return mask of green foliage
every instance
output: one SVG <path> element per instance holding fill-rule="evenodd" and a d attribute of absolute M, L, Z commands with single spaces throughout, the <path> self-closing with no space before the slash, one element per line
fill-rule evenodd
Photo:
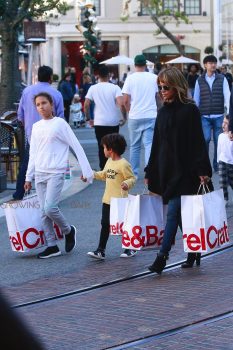
<path fill-rule="evenodd" d="M 58 74 L 53 74 L 53 81 L 55 81 L 55 82 L 59 80 L 59 78 Z"/>
<path fill-rule="evenodd" d="M 214 50 L 213 47 L 209 46 L 207 46 L 204 51 L 205 54 L 213 54 Z"/>
<path fill-rule="evenodd" d="M 186 24 L 190 24 L 191 23 L 187 15 L 186 16 L 183 10 L 183 2 L 179 0 L 177 0 L 177 6 L 174 6 L 174 8 L 168 8 L 164 7 L 164 1 L 162 0 L 139 0 L 140 3 L 147 9 L 151 16 L 156 16 L 157 18 L 161 18 L 162 22 L 166 24 L 173 19 L 175 19 L 177 25 L 179 25 L 182 21 Z"/>
<path fill-rule="evenodd" d="M 11 30 L 16 30 L 21 24 L 25 19 L 40 19 L 45 17 L 50 16 L 49 11 L 54 10 L 63 15 L 70 9 L 73 8 L 64 0 L 24 0 L 12 1 L 0 0 L 0 24 L 4 22 L 8 24 L 13 29 Z M 1 33 L 1 27 L 0 29 L 0 35 Z"/>
<path fill-rule="evenodd" d="M 97 63 L 97 61 L 94 56 L 96 55 L 100 40 L 100 35 L 101 35 L 100 31 L 95 31 L 95 26 L 92 19 L 94 15 L 90 13 L 88 9 L 85 9 L 84 15 L 85 19 L 83 20 L 82 25 L 87 29 L 83 33 L 85 40 L 83 47 L 84 48 L 85 52 L 83 56 L 85 62 L 87 66 L 93 65 Z"/>

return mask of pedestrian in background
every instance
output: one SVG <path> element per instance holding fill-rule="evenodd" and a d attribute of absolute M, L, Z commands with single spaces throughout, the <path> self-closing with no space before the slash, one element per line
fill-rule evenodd
<path fill-rule="evenodd" d="M 60 255 L 60 250 L 56 243 L 56 237 L 53 225 L 56 223 L 65 237 L 65 249 L 67 253 L 74 249 L 76 242 L 76 227 L 69 224 L 59 209 L 58 205 L 61 193 L 64 183 L 64 174 L 66 169 L 69 151 L 69 147 L 72 148 L 79 162 L 83 175 L 91 182 L 93 177 L 93 173 L 82 147 L 68 124 L 64 120 L 53 115 L 53 101 L 51 96 L 46 93 L 39 93 L 34 98 L 34 102 L 38 111 L 42 119 L 33 125 L 32 132 L 29 163 L 26 176 L 25 189 L 27 191 L 31 189 L 31 183 L 35 174 L 35 184 L 39 202 L 40 203 L 42 223 L 48 247 L 42 252 L 38 254 L 38 258 L 44 259 Z"/>
<path fill-rule="evenodd" d="M 70 73 L 66 73 L 63 77 L 61 81 L 59 82 L 58 89 L 61 93 L 63 98 L 64 106 L 64 113 L 65 119 L 69 124 L 70 111 L 70 107 L 74 94 L 73 88 L 71 82 L 71 75 Z"/>
<path fill-rule="evenodd" d="M 194 91 L 196 82 L 199 77 L 198 70 L 199 72 L 199 65 L 197 64 L 190 64 L 188 68 L 187 80 L 189 89 L 190 96 L 193 98 L 194 95 Z"/>
<path fill-rule="evenodd" d="M 233 79 L 232 74 L 229 72 L 228 71 L 226 66 L 222 66 L 220 70 L 222 74 L 226 77 L 227 81 L 228 82 L 230 91 L 231 91 L 232 87 Z"/>
<path fill-rule="evenodd" d="M 105 181 L 105 190 L 102 201 L 102 213 L 100 238 L 98 247 L 95 251 L 86 253 L 90 256 L 97 259 L 104 260 L 105 258 L 105 250 L 109 236 L 110 218 L 110 203 L 111 197 L 119 198 L 123 197 L 127 197 L 129 191 L 135 183 L 135 178 L 133 174 L 131 166 L 126 159 L 121 157 L 125 150 L 127 145 L 123 136 L 117 133 L 105 135 L 101 142 L 104 149 L 104 153 L 108 160 L 103 170 L 103 171 L 94 172 L 94 179 Z M 136 251 L 128 249 L 125 249 L 121 256 L 123 258 L 131 257 L 135 255 Z"/>
<path fill-rule="evenodd" d="M 229 135 L 229 116 L 225 116 L 223 122 L 222 129 L 223 127 L 223 133 L 220 134 L 218 139 L 217 158 L 218 163 L 219 167 L 219 180 L 220 188 L 222 188 L 224 193 L 224 196 L 226 207 L 228 204 L 229 197 L 228 192 L 228 186 L 230 186 L 233 190 L 233 142 L 230 140 Z"/>
<path fill-rule="evenodd" d="M 144 55 L 137 55 L 134 60 L 135 66 L 135 72 L 127 77 L 122 90 L 124 98 L 124 103 L 126 110 L 128 113 L 128 124 L 130 144 L 130 161 L 134 174 L 137 178 L 139 174 L 140 162 L 141 145 L 143 142 L 144 150 L 144 159 L 145 165 L 148 163 L 153 135 L 155 121 L 157 114 L 156 93 L 158 92 L 157 81 L 157 75 L 147 72 L 146 71 L 146 59 Z"/>
<path fill-rule="evenodd" d="M 214 171 L 218 171 L 217 156 L 217 146 L 218 138 L 222 130 L 222 125 L 223 121 L 224 113 L 228 114 L 229 110 L 230 92 L 228 83 L 226 79 L 223 75 L 216 72 L 217 64 L 217 58 L 213 55 L 209 55 L 204 58 L 203 62 L 205 69 L 204 73 L 200 76 L 196 82 L 195 86 L 194 95 L 194 100 L 200 111 L 202 118 L 202 125 L 207 148 L 209 152 L 209 145 L 211 138 L 211 133 L 213 130 L 214 152 L 213 165 Z"/>
<path fill-rule="evenodd" d="M 232 142 L 233 140 L 233 93 L 231 89 L 230 101 L 229 116 L 229 137 Z"/>
<path fill-rule="evenodd" d="M 85 99 L 88 92 L 88 91 L 93 84 L 91 77 L 92 76 L 86 73 L 83 76 L 83 82 L 80 88 L 81 100 L 84 109 L 84 107 Z M 92 122 L 94 119 L 94 103 L 92 100 L 89 106 L 89 111 L 87 112 L 90 119 Z M 87 126 L 91 126 L 93 125 L 87 124 Z"/>
<path fill-rule="evenodd" d="M 24 196 L 25 191 L 24 189 L 25 177 L 28 165 L 29 155 L 30 143 L 32 128 L 33 124 L 40 120 L 41 118 L 33 102 L 33 99 L 35 95 L 41 92 L 46 92 L 52 96 L 53 102 L 53 113 L 58 117 L 64 117 L 64 112 L 63 99 L 61 93 L 55 89 L 51 85 L 52 81 L 53 71 L 51 67 L 45 66 L 41 66 L 38 70 L 38 82 L 34 85 L 29 86 L 23 90 L 23 93 L 19 105 L 17 113 L 17 118 L 24 125 L 26 139 L 25 146 L 24 156 L 18 172 L 16 187 L 16 190 L 13 195 L 13 199 L 17 200 L 21 200 Z"/>
<path fill-rule="evenodd" d="M 121 119 L 125 120 L 126 116 L 121 89 L 116 85 L 109 82 L 109 71 L 107 66 L 101 65 L 99 72 L 99 83 L 94 85 L 90 87 L 86 96 L 84 107 L 84 111 L 86 116 L 86 120 L 90 122 L 90 114 L 89 109 L 92 102 L 96 103 L 95 104 L 94 115 L 94 125 L 96 138 L 98 143 L 99 159 L 99 165 L 101 170 L 103 170 L 107 160 L 105 156 L 103 147 L 101 143 L 102 137 L 108 134 L 115 133 L 119 133 L 119 126 Z"/>
<path fill-rule="evenodd" d="M 71 105 L 70 106 L 70 114 L 72 122 L 73 122 L 74 128 L 77 128 L 81 126 L 84 122 L 83 114 L 82 109 L 81 99 L 79 95 L 77 94 L 75 94 Z"/>
<path fill-rule="evenodd" d="M 158 76 L 158 85 L 164 104 L 158 112 L 149 162 L 145 170 L 145 183 L 147 183 L 149 191 L 162 196 L 164 203 L 168 205 L 167 219 L 161 248 L 154 262 L 148 269 L 153 272 L 161 273 L 166 265 L 166 262 L 177 232 L 178 226 L 182 229 L 181 224 L 181 196 L 197 194 L 200 183 L 206 183 L 212 175 L 212 171 L 206 147 L 202 129 L 200 113 L 194 102 L 188 95 L 188 84 L 182 72 L 175 67 L 162 70 Z M 200 265 L 200 254 L 189 253 L 186 262 L 181 267 L 192 267 L 195 261 Z M 210 181 L 208 186 L 212 189 Z"/>

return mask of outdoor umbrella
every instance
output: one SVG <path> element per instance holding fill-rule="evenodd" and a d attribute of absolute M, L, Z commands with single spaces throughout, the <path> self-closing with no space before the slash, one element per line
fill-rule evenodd
<path fill-rule="evenodd" d="M 179 56 L 181 57 L 178 57 L 169 61 L 165 62 L 171 64 L 184 64 L 188 63 L 186 64 L 193 63 L 200 63 L 197 61 L 184 56 Z"/>
<path fill-rule="evenodd" d="M 111 58 L 104 61 L 100 62 L 100 64 L 115 65 L 116 63 L 116 65 L 121 64 L 130 65 L 134 65 L 134 60 L 128 57 L 123 55 L 118 55 L 120 56 L 115 56 Z"/>

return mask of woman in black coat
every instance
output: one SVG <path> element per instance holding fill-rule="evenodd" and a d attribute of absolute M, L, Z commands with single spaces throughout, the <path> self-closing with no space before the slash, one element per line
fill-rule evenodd
<path fill-rule="evenodd" d="M 161 195 L 165 204 L 168 204 L 167 222 L 166 224 L 162 246 L 154 262 L 149 268 L 150 271 L 161 273 L 166 265 L 166 261 L 178 228 L 181 224 L 181 195 L 196 195 L 201 182 L 204 184 L 210 181 L 212 175 L 212 171 L 202 129 L 201 118 L 198 108 L 188 96 L 188 85 L 182 73 L 177 69 L 173 67 L 165 69 L 158 74 L 158 86 L 164 103 L 163 107 L 159 110 L 155 126 L 154 134 L 150 158 L 147 166 L 145 169 L 145 181 L 148 185 L 148 191 Z M 200 265 L 200 254 L 193 254 L 189 254 L 186 263 L 181 267 L 192 267 L 195 261 Z"/>

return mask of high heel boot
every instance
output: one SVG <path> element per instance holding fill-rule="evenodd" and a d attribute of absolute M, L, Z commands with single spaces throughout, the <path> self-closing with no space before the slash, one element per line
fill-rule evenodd
<path fill-rule="evenodd" d="M 188 253 L 187 259 L 186 262 L 181 265 L 182 268 L 192 268 L 196 260 L 196 265 L 199 266 L 200 266 L 201 254 L 202 253 Z"/>
<path fill-rule="evenodd" d="M 162 254 L 158 253 L 156 258 L 153 264 L 148 267 L 149 271 L 159 273 L 157 274 L 161 274 L 166 265 L 167 255 Z"/>

